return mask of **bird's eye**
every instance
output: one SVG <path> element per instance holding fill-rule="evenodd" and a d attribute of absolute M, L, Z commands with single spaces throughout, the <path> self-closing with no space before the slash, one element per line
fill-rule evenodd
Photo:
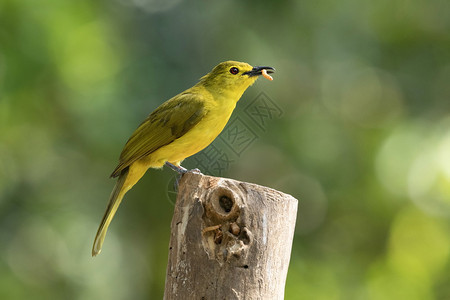
<path fill-rule="evenodd" d="M 239 73 L 239 69 L 235 67 L 231 67 L 233 68 L 230 68 L 230 73 L 234 75 L 238 74 Z"/>

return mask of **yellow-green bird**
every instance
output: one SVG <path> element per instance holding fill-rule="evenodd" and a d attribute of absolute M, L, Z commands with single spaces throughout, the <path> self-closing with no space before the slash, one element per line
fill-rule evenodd
<path fill-rule="evenodd" d="M 227 61 L 219 64 L 209 73 L 201 78 L 197 84 L 160 105 L 134 132 L 127 142 L 120 156 L 119 163 L 110 177 L 119 177 L 111 194 L 107 208 L 99 227 L 93 244 L 92 255 L 95 256 L 100 253 L 108 227 L 118 208 L 124 196 L 139 180 L 149 168 L 161 168 L 165 164 L 180 173 L 185 173 L 187 170 L 179 165 L 183 160 L 207 147 L 222 131 L 230 117 L 238 101 L 246 89 L 255 82 L 259 75 L 272 79 L 267 73 L 274 73 L 274 67 L 253 67 L 246 63 L 234 61 Z"/>

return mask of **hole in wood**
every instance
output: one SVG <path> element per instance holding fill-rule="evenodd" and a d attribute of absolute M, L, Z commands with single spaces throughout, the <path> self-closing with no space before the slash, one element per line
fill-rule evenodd
<path fill-rule="evenodd" d="M 206 197 L 206 201 L 204 202 L 205 214 L 205 220 L 208 225 L 224 224 L 225 221 L 233 221 L 237 219 L 239 215 L 240 211 L 239 203 L 242 203 L 238 195 L 234 193 L 232 189 L 227 187 L 217 187 L 210 192 Z"/>
<path fill-rule="evenodd" d="M 220 195 L 219 201 L 220 207 L 227 213 L 229 213 L 231 210 L 234 204 L 234 201 L 227 196 L 223 195 L 221 197 Z"/>
<path fill-rule="evenodd" d="M 240 234 L 239 237 L 239 238 L 245 245 L 249 245 L 251 241 L 251 238 L 247 229 L 248 228 L 243 228 L 243 229 Z"/>

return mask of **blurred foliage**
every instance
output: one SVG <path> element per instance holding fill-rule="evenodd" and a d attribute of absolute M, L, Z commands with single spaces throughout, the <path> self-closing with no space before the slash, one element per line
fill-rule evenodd
<path fill-rule="evenodd" d="M 447 0 L 377 1 L 240 1 L 124 0 L 102 1 L 0 0 L 0 299 L 161 299 L 163 294 L 173 196 L 169 195 L 174 174 L 171 170 L 151 170 L 127 196 L 110 229 L 102 254 L 93 260 L 90 256 L 91 244 L 114 182 L 108 177 L 127 138 L 147 114 L 168 98 L 191 86 L 217 63 L 230 59 L 277 68 L 273 83 L 261 79 L 245 93 L 234 114 L 239 114 L 245 104 L 263 91 L 283 110 L 283 116 L 269 123 L 264 132 L 228 169 L 224 176 L 269 186 L 293 195 L 300 200 L 298 219 L 286 289 L 286 299 L 450 299 L 450 4 Z"/>

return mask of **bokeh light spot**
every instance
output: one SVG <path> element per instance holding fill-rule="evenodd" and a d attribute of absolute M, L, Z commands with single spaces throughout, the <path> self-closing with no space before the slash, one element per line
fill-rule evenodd
<path fill-rule="evenodd" d="M 117 54 L 105 38 L 103 23 L 96 21 L 81 26 L 68 33 L 64 42 L 62 56 L 60 57 L 59 66 L 66 85 L 80 92 L 92 90 L 99 84 L 115 75 L 119 69 L 120 64 Z"/>
<path fill-rule="evenodd" d="M 450 240 L 448 231 L 441 223 L 417 209 L 413 208 L 407 208 L 398 215 L 392 224 L 389 245 L 388 261 L 393 268 L 403 276 L 418 279 L 426 283 L 431 283 L 434 275 L 435 275 L 444 268 L 450 252 Z"/>

